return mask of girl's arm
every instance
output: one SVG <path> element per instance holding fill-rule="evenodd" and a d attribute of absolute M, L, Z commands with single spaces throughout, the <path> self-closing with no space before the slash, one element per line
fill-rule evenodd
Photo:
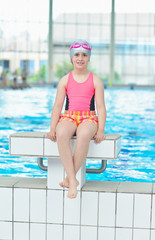
<path fill-rule="evenodd" d="M 50 132 L 47 133 L 47 137 L 51 139 L 52 141 L 56 141 L 56 127 L 58 123 L 59 118 L 61 113 L 65 98 L 66 92 L 66 87 L 67 83 L 68 75 L 65 76 L 60 80 L 57 88 L 57 92 L 55 102 L 52 110 L 51 117 L 51 121 Z"/>
<path fill-rule="evenodd" d="M 95 136 L 95 142 L 98 143 L 105 139 L 104 128 L 105 128 L 106 116 L 106 110 L 104 96 L 104 86 L 100 78 L 94 76 L 94 80 L 95 94 L 96 105 L 97 109 L 98 119 L 98 128 L 97 132 Z"/>

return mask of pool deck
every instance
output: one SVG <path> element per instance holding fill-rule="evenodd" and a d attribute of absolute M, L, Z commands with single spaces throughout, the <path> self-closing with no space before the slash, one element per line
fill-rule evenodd
<path fill-rule="evenodd" d="M 102 192 L 125 193 L 136 193 L 155 194 L 155 183 L 137 182 L 130 182 L 110 181 L 86 181 L 86 183 L 82 189 L 82 191 Z M 0 187 L 24 188 L 41 189 L 47 189 L 47 179 L 45 178 L 37 178 L 17 177 L 0 177 Z"/>
<path fill-rule="evenodd" d="M 66 189 L 51 189 L 47 187 L 47 179 L 43 178 L 28 178 L 6 177 L 0 177 L 0 239 L 7 240 L 50 240 L 54 235 L 56 240 L 72 240 L 74 235 L 74 240 L 125 240 L 155 240 L 155 183 L 129 182 L 114 182 L 92 181 L 87 181 L 81 190 L 78 191 L 78 195 L 76 199 L 68 199 Z"/>

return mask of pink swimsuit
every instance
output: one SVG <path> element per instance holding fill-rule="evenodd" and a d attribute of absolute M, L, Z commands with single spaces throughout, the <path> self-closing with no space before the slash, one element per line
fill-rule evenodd
<path fill-rule="evenodd" d="M 91 71 L 88 77 L 84 82 L 80 83 L 74 80 L 72 72 L 70 72 L 68 78 L 66 93 L 66 103 L 65 110 L 76 111 L 94 111 L 95 109 L 94 101 L 95 93 L 93 78 L 93 74 Z"/>
<path fill-rule="evenodd" d="M 66 98 L 65 113 L 61 115 L 59 121 L 66 120 L 68 120 L 76 124 L 77 127 L 80 123 L 87 121 L 90 121 L 96 124 L 98 123 L 98 117 L 96 116 L 95 109 L 95 101 L 94 103 L 95 97 L 95 92 L 93 78 L 93 74 L 91 71 L 88 77 L 84 82 L 80 83 L 74 80 L 72 72 L 70 72 L 68 78 L 66 93 Z"/>

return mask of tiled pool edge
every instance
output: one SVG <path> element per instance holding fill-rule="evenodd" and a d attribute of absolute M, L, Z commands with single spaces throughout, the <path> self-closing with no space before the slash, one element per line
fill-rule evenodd
<path fill-rule="evenodd" d="M 75 200 L 71 200 L 66 197 L 67 192 L 64 190 L 56 190 L 48 189 L 46 179 L 26 178 L 14 178 L 0 177 L 0 239 L 7 240 L 49 240 L 55 236 L 54 240 L 71 240 L 73 235 L 75 240 L 123 240 L 155 240 L 155 183 L 111 182 L 100 182 L 90 181 L 86 183 L 82 190 L 78 192 L 78 196 Z"/>

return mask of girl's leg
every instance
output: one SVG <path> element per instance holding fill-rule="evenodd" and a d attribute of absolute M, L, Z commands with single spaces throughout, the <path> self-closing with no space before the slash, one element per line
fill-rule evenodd
<path fill-rule="evenodd" d="M 97 125 L 92 122 L 82 122 L 78 127 L 76 133 L 77 137 L 76 146 L 74 154 L 74 166 L 75 172 L 76 174 L 82 165 L 87 156 L 89 147 L 90 140 L 94 137 L 97 131 Z"/>
<path fill-rule="evenodd" d="M 74 168 L 72 153 L 70 145 L 70 140 L 72 136 L 73 136 L 75 132 L 77 127 L 76 126 L 74 123 L 66 120 L 62 120 L 64 121 L 59 122 L 56 128 L 56 136 L 58 147 L 59 152 L 61 160 L 67 175 L 68 185 L 69 183 L 69 188 L 68 197 L 72 198 L 76 197 L 77 193 L 77 183 L 76 176 Z M 62 186 L 66 183 L 64 182 L 63 182 L 59 184 Z"/>

